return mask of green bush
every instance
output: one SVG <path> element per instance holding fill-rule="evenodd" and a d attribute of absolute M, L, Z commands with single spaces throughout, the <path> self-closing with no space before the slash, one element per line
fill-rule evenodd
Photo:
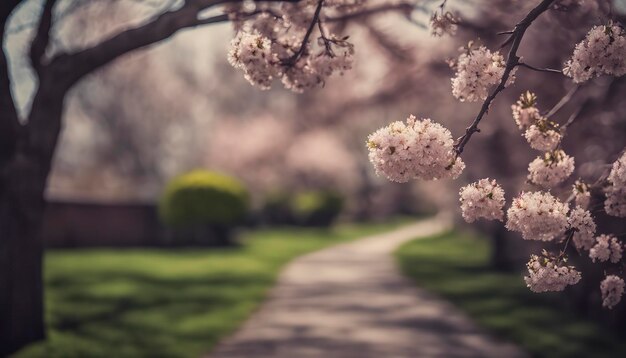
<path fill-rule="evenodd" d="M 294 224 L 294 216 L 292 210 L 292 195 L 286 192 L 281 191 L 277 191 L 271 193 L 264 198 L 260 212 L 260 218 L 264 223 L 272 225 L 277 225 Z"/>
<path fill-rule="evenodd" d="M 231 228 L 244 220 L 248 212 L 249 199 L 247 190 L 237 179 L 221 174 L 204 170 L 194 170 L 171 180 L 166 187 L 159 205 L 159 212 L 161 219 L 181 236 L 186 236 L 193 241 L 203 241 L 197 236 L 227 236 Z"/>
<path fill-rule="evenodd" d="M 344 202 L 343 198 L 337 193 L 329 191 L 311 191 L 297 194 L 292 200 L 291 207 L 294 215 L 301 224 L 313 226 L 327 226 L 331 224 L 342 211 Z"/>

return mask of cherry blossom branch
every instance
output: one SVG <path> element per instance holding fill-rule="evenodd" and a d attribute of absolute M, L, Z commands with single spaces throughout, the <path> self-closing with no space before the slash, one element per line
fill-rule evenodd
<path fill-rule="evenodd" d="M 324 0 L 319 0 L 314 14 L 311 22 L 307 30 L 300 46 L 297 52 L 283 62 L 284 65 L 289 66 L 293 66 L 297 62 L 304 52 L 309 41 L 311 35 L 313 31 L 319 20 L 320 15 Z"/>
<path fill-rule="evenodd" d="M 464 135 L 458 138 L 454 147 L 457 157 L 461 155 L 465 146 L 469 141 L 474 133 L 479 132 L 478 125 L 488 111 L 491 104 L 498 94 L 505 89 L 506 85 L 512 71 L 519 63 L 519 57 L 517 54 L 520 44 L 525 33 L 528 28 L 543 12 L 547 11 L 555 0 L 544 0 L 529 12 L 525 18 L 516 25 L 512 33 L 502 46 L 503 47 L 512 42 L 512 44 L 508 54 L 504 72 L 498 85 L 486 99 L 483 103 L 478 114 L 469 127 L 467 127 Z"/>
<path fill-rule="evenodd" d="M 531 70 L 541 72 L 555 73 L 563 75 L 562 74 L 564 73 L 560 70 L 548 68 L 539 68 L 528 64 L 523 62 L 519 62 L 518 61 L 517 66 L 524 67 Z"/>

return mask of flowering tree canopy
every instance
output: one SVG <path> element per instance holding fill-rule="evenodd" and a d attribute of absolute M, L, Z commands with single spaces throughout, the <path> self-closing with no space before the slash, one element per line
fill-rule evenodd
<path fill-rule="evenodd" d="M 527 90 L 512 107 L 512 117 L 532 150 L 541 152 L 528 166 L 527 184 L 533 189 L 524 191 L 513 199 L 504 219 L 505 193 L 496 180 L 484 179 L 461 188 L 460 195 L 462 215 L 468 223 L 479 219 L 504 220 L 507 229 L 520 233 L 525 240 L 536 240 L 549 243 L 562 243 L 563 249 L 556 253 L 545 251 L 540 255 L 532 255 L 528 264 L 529 275 L 523 279 L 533 292 L 558 291 L 581 280 L 581 273 L 567 263 L 565 249 L 570 242 L 581 253 L 587 251 L 591 261 L 608 263 L 607 272 L 622 272 L 622 243 L 616 236 L 608 234 L 596 235 L 600 230 L 594 221 L 594 210 L 588 208 L 592 191 L 601 191 L 604 196 L 604 212 L 609 215 L 626 218 L 626 152 L 613 163 L 609 173 L 598 173 L 598 181 L 591 185 L 578 180 L 571 191 L 562 185 L 575 171 L 575 159 L 561 147 L 567 128 L 578 118 L 576 113 L 562 126 L 551 119 L 578 87 L 593 78 L 606 75 L 619 77 L 626 74 L 626 34 L 621 26 L 608 16 L 604 24 L 592 27 L 580 43 L 572 45 L 572 54 L 561 69 L 539 68 L 522 61 L 518 51 L 526 31 L 543 13 L 553 10 L 565 10 L 574 5 L 572 1 L 543 0 L 539 2 L 513 29 L 502 33 L 507 37 L 499 49 L 493 50 L 471 43 L 462 49 L 458 59 L 449 63 L 456 72 L 451 80 L 453 97 L 463 102 L 483 102 L 479 112 L 461 137 L 454 141 L 450 130 L 430 119 L 419 119 L 412 115 L 404 122 L 394 122 L 372 133 L 367 140 L 369 158 L 377 172 L 392 181 L 403 183 L 412 180 L 457 179 L 465 167 L 461 155 L 500 92 L 515 81 L 519 69 L 558 74 L 572 78 L 575 87 L 549 112 L 539 110 L 537 96 Z M 263 89 L 269 89 L 274 79 L 279 79 L 285 87 L 298 92 L 323 84 L 327 77 L 351 69 L 355 46 L 348 41 L 348 37 L 331 33 L 325 26 L 329 19 L 366 8 L 369 2 L 364 0 L 310 0 L 256 9 L 263 14 L 247 20 L 242 5 L 228 7 L 237 31 L 228 59 L 234 67 L 241 69 L 249 82 Z M 442 1 L 430 19 L 431 35 L 436 36 L 455 35 L 458 27 L 463 25 L 462 16 L 445 11 L 446 1 Z M 610 309 L 618 303 L 623 292 L 625 282 L 618 275 L 609 274 L 600 286 L 604 305 Z M 317 42 L 311 41 L 311 36 L 317 30 Z M 500 51 L 509 48 L 506 58 Z"/>

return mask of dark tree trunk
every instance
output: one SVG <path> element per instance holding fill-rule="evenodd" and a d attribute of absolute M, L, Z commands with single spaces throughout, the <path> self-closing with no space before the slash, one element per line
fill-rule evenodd
<path fill-rule="evenodd" d="M 499 271 L 511 271 L 514 267 L 512 260 L 508 251 L 508 242 L 507 231 L 503 225 L 499 225 L 492 231 L 491 238 L 492 242 L 491 249 L 490 263 L 492 268 Z"/>
<path fill-rule="evenodd" d="M 0 356 L 8 355 L 28 344 L 45 338 L 42 267 L 43 246 L 41 228 L 45 203 L 44 192 L 61 126 L 61 118 L 65 91 L 49 79 L 41 78 L 38 91 L 34 98 L 27 125 L 20 127 L 17 142 L 11 156 L 0 164 Z"/>
<path fill-rule="evenodd" d="M 44 338 L 42 264 L 42 244 L 40 228 L 43 211 L 43 181 L 37 169 L 37 164 L 19 154 L 4 170 L 0 191 L 0 356 L 10 354 L 27 344 Z"/>

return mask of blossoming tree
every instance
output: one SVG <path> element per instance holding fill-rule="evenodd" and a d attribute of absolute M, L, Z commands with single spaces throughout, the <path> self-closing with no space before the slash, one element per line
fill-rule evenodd
<path fill-rule="evenodd" d="M 55 41 L 55 31 L 67 17 L 71 18 L 73 10 L 96 0 L 44 0 L 34 20 L 24 25 L 33 25 L 33 35 L 28 53 L 29 63 L 37 79 L 30 104 L 22 115 L 12 92 L 12 81 L 5 46 L 13 14 L 28 2 L 24 0 L 7 0 L 0 4 L 0 23 L 2 46 L 0 57 L 0 355 L 4 356 L 30 343 L 44 338 L 42 265 L 43 243 L 41 237 L 42 218 L 45 204 L 44 193 L 63 122 L 64 103 L 68 93 L 81 79 L 126 54 L 166 40 L 181 30 L 231 21 L 238 27 L 249 21 L 265 22 L 267 27 L 248 34 L 241 32 L 236 36 L 239 50 L 232 49 L 230 57 L 234 63 L 241 65 L 250 80 L 262 85 L 272 78 L 280 76 L 289 88 L 300 90 L 323 83 L 323 79 L 342 68 L 347 69 L 353 49 L 347 38 L 324 35 L 320 46 L 312 32 L 316 29 L 324 29 L 326 24 L 341 26 L 347 22 L 391 11 L 412 11 L 415 1 L 363 4 L 352 1 L 319 1 L 279 0 L 257 1 L 227 0 L 192 0 L 149 2 L 155 6 L 150 16 L 121 26 L 110 26 L 116 31 L 108 31 L 105 37 L 80 47 L 65 48 Z M 271 32 L 273 22 L 282 41 L 273 50 L 281 50 L 281 57 L 270 58 L 265 46 L 270 44 L 257 34 Z M 323 56 L 313 57 L 312 47 L 319 45 Z M 245 62 L 252 59 L 255 64 Z"/>
<path fill-rule="evenodd" d="M 11 91 L 11 84 L 5 51 L 0 57 L 0 224 L 0 354 L 11 353 L 27 343 L 44 338 L 41 264 L 42 246 L 40 231 L 44 205 L 43 195 L 61 128 L 64 100 L 69 90 L 82 78 L 123 55 L 169 38 L 180 30 L 231 20 L 236 31 L 228 56 L 230 62 L 253 85 L 266 90 L 279 80 L 285 88 L 298 92 L 323 86 L 328 78 L 352 69 L 355 51 L 359 49 L 344 32 L 346 22 L 388 11 L 400 11 L 407 14 L 429 2 L 416 0 L 381 2 L 370 0 L 286 0 L 250 1 L 228 0 L 187 0 L 168 2 L 149 19 L 84 48 L 60 50 L 51 46 L 51 30 L 61 17 L 55 0 L 45 0 L 28 54 L 38 82 L 29 112 L 20 119 Z M 531 256 L 525 280 L 531 290 L 538 292 L 560 290 L 579 281 L 582 273 L 567 263 L 565 247 L 571 246 L 606 265 L 608 274 L 599 286 L 606 308 L 617 305 L 624 290 L 621 269 L 622 244 L 615 234 L 601 232 L 594 222 L 594 211 L 586 206 L 590 193 L 602 191 L 606 214 L 626 217 L 626 153 L 616 160 L 606 174 L 600 173 L 595 183 L 577 183 L 572 190 L 561 191 L 560 184 L 573 173 L 575 162 L 561 147 L 562 138 L 577 116 L 561 125 L 551 121 L 550 115 L 539 110 L 537 97 L 526 92 L 514 106 L 512 115 L 529 144 L 529 149 L 543 152 L 529 166 L 528 180 L 536 187 L 514 198 L 505 214 L 506 196 L 496 180 L 485 178 L 462 188 L 460 192 L 462 215 L 469 222 L 481 219 L 506 221 L 506 228 L 520 233 L 524 239 L 546 242 L 562 242 L 563 248 L 558 252 L 545 251 Z M 500 93 L 527 70 L 563 74 L 579 86 L 598 76 L 622 76 L 626 71 L 626 38 L 622 26 L 608 16 L 601 25 L 592 28 L 577 46 L 572 43 L 573 53 L 562 70 L 538 68 L 521 59 L 518 52 L 525 34 L 534 21 L 553 8 L 568 8 L 575 0 L 543 0 L 538 2 L 511 30 L 503 33 L 505 40 L 500 49 L 490 49 L 470 43 L 452 64 L 456 72 L 452 80 L 452 94 L 461 101 L 483 103 L 463 135 L 454 139 L 451 131 L 435 121 L 411 115 L 406 122 L 395 122 L 373 133 L 368 140 L 369 158 L 378 172 L 393 181 L 455 179 L 464 171 L 463 153 Z M 431 30 L 434 36 L 452 35 L 463 22 L 462 16 L 447 12 L 444 0 L 431 17 Z M 22 0 L 7 0 L 0 6 L 4 42 L 7 21 Z M 507 47 L 506 57 L 499 52 Z"/>
<path fill-rule="evenodd" d="M 462 102 L 482 102 L 481 108 L 462 136 L 453 141 L 450 131 L 429 119 L 417 120 L 412 114 L 405 122 L 395 122 L 371 134 L 367 142 L 372 163 L 378 172 L 393 181 L 432 180 L 457 177 L 466 165 L 461 158 L 466 146 L 475 133 L 480 131 L 478 126 L 487 115 L 496 97 L 520 75 L 518 69 L 560 74 L 571 78 L 573 89 L 551 111 L 541 112 L 537 106 L 537 97 L 531 92 L 523 93 L 518 102 L 512 105 L 512 117 L 531 149 L 542 153 L 528 165 L 528 183 L 531 190 L 521 192 L 512 202 L 505 215 L 505 193 L 495 180 L 486 178 L 460 188 L 461 215 L 468 223 L 480 219 L 504 221 L 508 230 L 520 233 L 523 239 L 562 244 L 561 249 L 556 252 L 546 250 L 531 256 L 527 266 L 529 274 L 523 278 L 533 292 L 560 291 L 579 282 L 583 273 L 568 264 L 567 249 L 570 243 L 580 255 L 587 255 L 592 262 L 605 263 L 606 278 L 598 285 L 605 307 L 612 308 L 619 303 L 624 291 L 622 252 L 624 244 L 617 238 L 624 233 L 598 234 L 604 230 L 596 226 L 594 216 L 598 208 L 590 207 L 591 193 L 598 193 L 603 199 L 602 209 L 606 214 L 621 218 L 626 217 L 625 173 L 626 155 L 624 150 L 606 172 L 597 173 L 597 180 L 593 183 L 578 181 L 570 189 L 561 185 L 573 174 L 575 167 L 574 158 L 565 153 L 562 143 L 566 130 L 580 115 L 574 112 L 567 122 L 560 125 L 550 118 L 570 100 L 573 91 L 591 79 L 601 76 L 621 77 L 626 73 L 626 38 L 623 27 L 608 15 L 602 25 L 592 27 L 585 38 L 573 47 L 573 53 L 561 70 L 535 67 L 523 61 L 517 52 L 526 31 L 539 16 L 552 9 L 562 9 L 573 4 L 563 1 L 540 1 L 513 29 L 501 34 L 507 36 L 500 49 L 508 48 L 506 59 L 500 52 L 470 43 L 452 65 L 456 72 L 452 81 L 452 95 Z M 437 36 L 454 34 L 460 19 L 445 10 L 445 1 L 431 19 L 432 33 Z"/>

